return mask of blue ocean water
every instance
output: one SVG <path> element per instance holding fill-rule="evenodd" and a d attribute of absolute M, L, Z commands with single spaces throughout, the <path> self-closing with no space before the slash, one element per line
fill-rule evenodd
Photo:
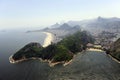
<path fill-rule="evenodd" d="M 41 32 L 35 32 L 27 33 L 24 31 L 7 31 L 5 32 L 0 32 L 0 49 L 1 53 L 10 52 L 14 53 L 15 52 L 27 44 L 31 42 L 37 42 L 41 44 L 42 45 L 44 41 L 45 37 L 46 39 L 46 34 L 45 34 Z"/>
<path fill-rule="evenodd" d="M 83 52 L 82 54 L 78 54 L 70 64 L 64 67 L 60 64 L 55 66 L 56 67 L 49 67 L 48 63 L 39 62 L 41 61 L 39 60 L 28 60 L 17 64 L 13 64 L 9 63 L 9 56 L 13 54 L 25 45 L 30 42 L 38 42 L 42 44 L 43 44 L 46 35 L 40 32 L 25 33 L 25 31 L 2 31 L 4 32 L 0 32 L 0 80 L 102 80 L 100 79 L 109 80 L 120 80 L 119 76 L 120 74 L 120 65 L 114 61 L 105 54 L 101 52 L 92 51 Z M 111 65 L 115 64 L 112 67 Z M 108 66 L 109 64 L 110 66 Z"/>
<path fill-rule="evenodd" d="M 29 75 L 31 70 L 34 65 L 36 65 L 35 67 L 39 66 L 38 68 L 39 70 L 41 66 L 42 67 L 45 64 L 46 67 L 46 64 L 49 69 L 49 67 L 46 63 L 42 63 L 40 61 L 36 60 L 25 62 L 18 64 L 11 64 L 9 63 L 9 59 L 10 55 L 14 54 L 17 51 L 27 44 L 31 42 L 37 42 L 41 44 L 42 45 L 44 41 L 45 37 L 46 39 L 46 34 L 45 34 L 41 32 L 36 32 L 26 33 L 26 31 L 22 31 L 21 29 L 21 31 L 17 30 L 9 30 L 11 31 L 7 30 L 9 31 L 0 32 L 0 80 L 28 80 L 27 78 L 27 77 L 30 78 L 29 80 L 39 80 L 40 78 L 34 76 L 40 75 L 39 74 L 38 72 L 38 74 L 35 72 L 36 70 L 39 71 L 36 69 L 32 71 L 34 75 L 30 77 L 26 76 Z M 36 78 L 37 79 L 34 79 L 32 78 Z"/>

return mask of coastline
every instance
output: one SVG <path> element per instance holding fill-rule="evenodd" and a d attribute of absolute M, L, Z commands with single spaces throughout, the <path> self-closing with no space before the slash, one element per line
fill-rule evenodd
<path fill-rule="evenodd" d="M 46 32 L 42 32 L 45 33 L 47 35 L 44 41 L 43 46 L 44 47 L 46 47 L 51 44 L 54 39 L 54 37 L 52 33 Z"/>
<path fill-rule="evenodd" d="M 40 60 L 42 62 L 47 62 L 50 67 L 53 67 L 58 64 L 63 64 L 61 65 L 65 66 L 69 65 L 72 61 L 73 57 L 71 60 L 67 61 L 53 62 L 51 61 L 53 60 L 44 60 L 41 58 L 31 57 L 33 58 L 28 58 L 28 59 L 24 57 L 23 58 L 19 60 L 15 60 L 14 61 L 13 56 L 12 54 L 9 58 L 9 62 L 13 64 L 14 64 L 25 61 L 30 59 L 34 59 L 32 60 L 36 59 Z M 47 35 L 46 36 L 46 37 L 43 44 L 43 47 L 46 47 L 51 44 L 51 43 L 54 39 L 54 35 L 52 33 L 48 32 L 42 32 Z"/>
<path fill-rule="evenodd" d="M 86 50 L 91 51 L 93 51 L 104 52 L 104 51 L 100 49 L 90 48 Z"/>
<path fill-rule="evenodd" d="M 113 60 L 120 64 L 120 60 L 119 60 L 111 55 L 112 54 L 108 54 L 109 57 Z"/>
<path fill-rule="evenodd" d="M 42 58 L 38 58 L 34 57 L 26 59 L 27 58 L 23 58 L 19 60 L 15 60 L 12 58 L 13 56 L 12 54 L 9 58 L 9 62 L 13 64 L 14 64 L 25 61 L 31 59 L 33 60 L 36 59 L 40 60 L 40 62 L 47 62 L 50 67 L 53 67 L 58 64 L 62 64 L 64 67 L 70 64 L 72 61 L 74 57 L 70 60 L 68 61 L 64 61 L 56 62 L 52 62 L 52 60 L 46 60 L 48 59 L 43 60 Z"/>

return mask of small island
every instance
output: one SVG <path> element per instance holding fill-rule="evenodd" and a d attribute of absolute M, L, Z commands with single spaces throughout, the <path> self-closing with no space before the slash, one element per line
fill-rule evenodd
<path fill-rule="evenodd" d="M 51 43 L 50 45 L 46 47 L 42 47 L 41 44 L 34 42 L 28 44 L 21 49 L 9 58 L 11 64 L 12 63 L 17 63 L 30 59 L 38 59 L 45 62 L 48 62 L 50 66 L 53 66 L 57 64 L 62 63 L 64 65 L 68 64 L 73 58 L 76 53 L 77 55 L 77 53 L 82 51 L 85 50 L 88 43 L 94 43 L 94 38 L 86 31 L 79 31 L 77 32 L 76 32 L 73 34 L 68 35 L 65 37 L 60 41 L 56 43 Z"/>

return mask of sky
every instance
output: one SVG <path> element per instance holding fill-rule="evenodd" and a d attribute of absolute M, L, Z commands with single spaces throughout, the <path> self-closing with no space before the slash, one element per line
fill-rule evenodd
<path fill-rule="evenodd" d="M 73 21 L 80 21 L 80 20 L 96 18 L 99 16 L 106 17 L 120 17 L 120 0 L 0 0 L 0 29 L 5 28 L 12 28 L 27 27 L 43 27 L 51 25 L 57 23 L 55 22 L 61 23 L 59 22 L 64 22 L 72 20 Z"/>

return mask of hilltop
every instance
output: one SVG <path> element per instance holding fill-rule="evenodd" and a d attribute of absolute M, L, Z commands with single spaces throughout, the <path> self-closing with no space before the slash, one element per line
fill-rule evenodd
<path fill-rule="evenodd" d="M 17 52 L 12 56 L 10 58 L 10 62 L 13 63 L 17 63 L 25 60 L 32 59 L 39 59 L 46 60 L 50 63 L 49 64 L 58 62 L 65 63 L 70 61 L 77 52 L 80 52 L 86 49 L 86 45 L 89 43 L 94 43 L 94 40 L 92 36 L 85 31 L 83 31 L 79 32 L 81 31 L 77 32 L 73 34 L 67 36 L 57 43 L 53 44 L 50 45 L 44 48 L 38 43 L 32 43 L 28 44 Z"/>

